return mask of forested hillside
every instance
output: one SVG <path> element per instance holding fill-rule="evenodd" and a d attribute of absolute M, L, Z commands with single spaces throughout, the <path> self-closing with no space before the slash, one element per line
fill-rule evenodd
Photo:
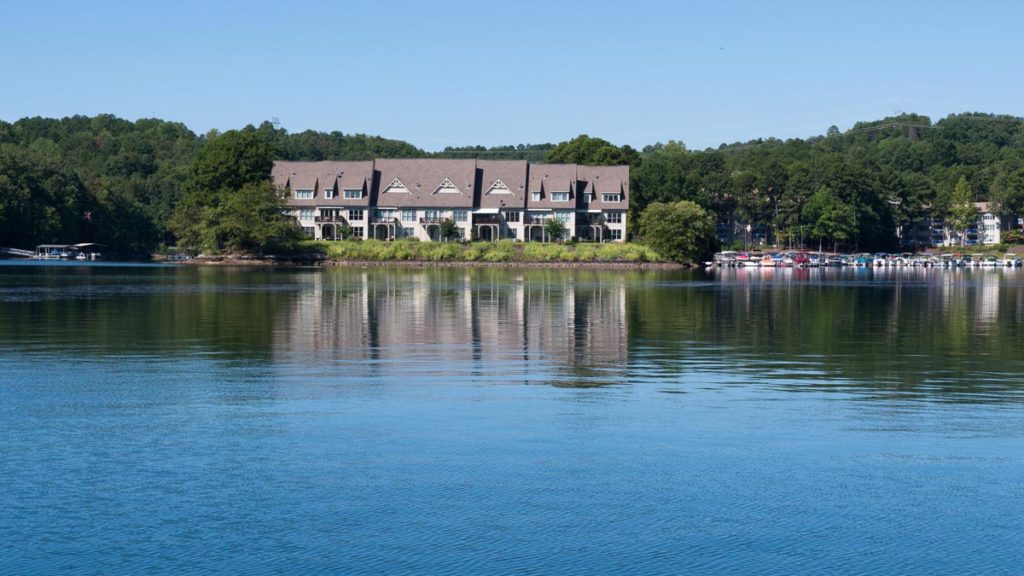
<path fill-rule="evenodd" d="M 974 200 L 994 201 L 1002 213 L 1024 213 L 1024 118 L 972 113 L 949 116 L 936 122 L 913 113 L 859 124 L 844 133 L 832 126 L 824 135 L 803 139 L 751 141 L 691 152 L 680 142 L 656 143 L 639 151 L 585 135 L 559 144 L 450 147 L 432 154 L 403 141 L 364 135 L 307 131 L 293 134 L 267 123 L 241 130 L 257 137 L 275 158 L 291 160 L 370 159 L 377 157 L 444 157 L 519 158 L 536 161 L 631 165 L 634 216 L 650 203 L 689 199 L 714 212 L 720 222 L 762 230 L 777 244 L 809 244 L 823 238 L 866 249 L 893 247 L 898 224 L 911 225 L 952 211 L 954 187 L 963 177 Z M 200 153 L 218 134 L 197 135 L 182 124 L 155 119 L 132 121 L 104 115 L 58 119 L 28 118 L 11 123 L 0 122 L 0 246 L 31 247 L 39 243 L 96 241 L 124 251 L 146 253 L 161 243 L 176 243 L 169 224 Z"/>

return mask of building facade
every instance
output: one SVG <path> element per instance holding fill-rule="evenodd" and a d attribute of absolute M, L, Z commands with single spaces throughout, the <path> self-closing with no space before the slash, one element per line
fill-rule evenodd
<path fill-rule="evenodd" d="M 346 230 L 354 239 L 400 239 L 439 240 L 443 221 L 453 221 L 462 239 L 549 241 L 545 226 L 550 219 L 560 219 L 566 227 L 566 238 L 600 242 L 625 241 L 629 198 L 629 166 L 583 166 L 572 164 L 532 164 L 518 160 L 430 159 L 378 159 L 371 161 L 274 162 L 273 181 L 286 194 L 288 206 L 306 235 L 315 239 L 338 240 Z"/>

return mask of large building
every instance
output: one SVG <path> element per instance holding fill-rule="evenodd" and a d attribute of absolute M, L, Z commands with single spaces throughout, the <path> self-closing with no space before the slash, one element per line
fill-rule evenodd
<path fill-rule="evenodd" d="M 566 224 L 566 238 L 604 242 L 625 240 L 629 194 L 629 166 L 584 166 L 572 164 L 532 164 L 519 160 L 379 159 L 372 161 L 275 162 L 272 175 L 275 184 L 287 193 L 287 203 L 308 237 L 329 240 L 341 239 L 346 226 L 354 238 L 438 240 L 442 222 L 452 219 L 463 239 L 475 237 L 481 240 L 514 239 L 525 241 L 549 241 L 544 225 L 554 217 Z"/>

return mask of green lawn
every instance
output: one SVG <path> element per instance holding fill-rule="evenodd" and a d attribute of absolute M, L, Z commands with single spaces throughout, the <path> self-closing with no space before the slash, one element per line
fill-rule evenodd
<path fill-rule="evenodd" d="M 299 249 L 308 253 L 315 253 L 334 260 L 373 261 L 462 261 L 485 262 L 660 262 L 665 261 L 653 250 L 640 244 L 620 243 L 590 244 L 523 243 L 506 240 L 495 242 L 449 243 L 402 240 L 387 242 L 376 240 L 359 241 L 304 241 Z"/>

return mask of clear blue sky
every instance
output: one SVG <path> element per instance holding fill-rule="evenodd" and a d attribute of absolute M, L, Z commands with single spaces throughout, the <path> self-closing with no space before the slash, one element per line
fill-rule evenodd
<path fill-rule="evenodd" d="M 675 138 L 695 149 L 760 137 L 804 137 L 901 112 L 919 112 L 937 119 L 954 112 L 975 111 L 1024 115 L 1024 3 L 1016 1 L 940 2 L 863 1 L 683 2 L 645 0 L 616 1 L 415 2 L 247 1 L 33 1 L 8 1 L 0 13 L 0 118 L 11 122 L 21 117 L 108 113 L 128 118 L 156 117 L 183 122 L 197 132 L 240 127 L 277 116 L 285 128 L 368 133 L 403 139 L 432 151 L 450 145 L 558 142 L 583 132 L 635 147 Z"/>

